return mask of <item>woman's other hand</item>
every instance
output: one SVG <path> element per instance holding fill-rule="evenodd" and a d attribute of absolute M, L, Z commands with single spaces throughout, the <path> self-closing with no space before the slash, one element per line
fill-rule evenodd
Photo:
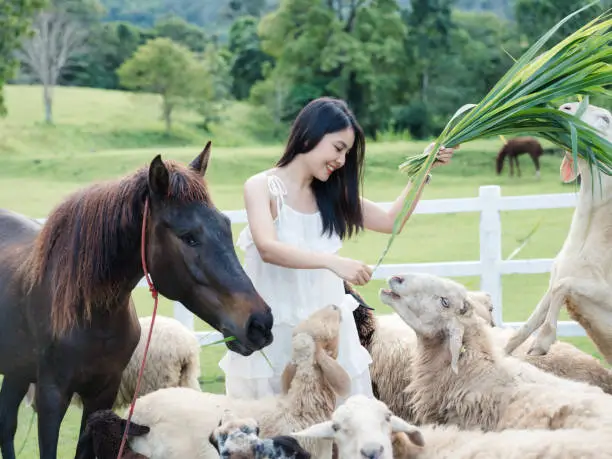
<path fill-rule="evenodd" d="M 340 256 L 333 256 L 328 263 L 328 268 L 344 280 L 356 285 L 364 285 L 370 281 L 373 271 L 368 265 L 363 262 Z"/>

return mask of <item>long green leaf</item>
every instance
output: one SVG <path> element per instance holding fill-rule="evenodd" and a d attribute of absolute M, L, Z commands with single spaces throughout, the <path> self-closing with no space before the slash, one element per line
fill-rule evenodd
<path fill-rule="evenodd" d="M 605 174 L 612 175 L 612 144 L 576 115 L 571 115 L 553 107 L 551 103 L 582 95 L 588 100 L 588 95 L 610 95 L 612 82 L 612 38 L 610 30 L 612 26 L 612 9 L 608 9 L 545 51 L 540 51 L 560 27 L 578 14 L 600 3 L 595 1 L 569 14 L 546 32 L 518 59 L 477 105 L 465 104 L 453 115 L 436 140 L 432 151 L 408 158 L 398 166 L 400 170 L 408 175 L 413 184 L 394 223 L 393 231 L 376 265 L 378 267 L 386 255 L 431 167 L 440 146 L 453 147 L 473 140 L 492 136 L 521 134 L 539 136 L 572 153 L 576 165 L 578 156 L 584 158 L 590 166 L 595 166 Z"/>

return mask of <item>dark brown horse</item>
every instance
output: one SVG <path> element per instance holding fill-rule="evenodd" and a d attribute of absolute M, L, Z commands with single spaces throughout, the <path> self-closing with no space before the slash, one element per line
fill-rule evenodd
<path fill-rule="evenodd" d="M 517 171 L 519 178 L 521 175 L 518 159 L 519 154 L 528 153 L 533 161 L 536 171 L 535 175 L 538 179 L 540 176 L 540 167 L 539 158 L 543 153 L 543 149 L 540 143 L 537 139 L 530 137 L 518 137 L 509 140 L 499 151 L 496 161 L 496 169 L 497 175 L 500 175 L 502 171 L 506 156 L 509 156 L 510 170 L 510 176 L 514 176 L 514 166 L 513 162 L 516 163 Z"/>
<path fill-rule="evenodd" d="M 55 459 L 60 426 L 73 393 L 78 393 L 83 401 L 82 431 L 88 416 L 98 410 L 112 408 L 123 371 L 139 339 L 140 328 L 130 294 L 143 275 L 140 250 L 142 225 L 146 224 L 146 264 L 156 289 L 167 298 L 179 301 L 196 315 L 227 336 L 234 335 L 238 340 L 228 342 L 227 347 L 246 356 L 271 343 L 273 319 L 269 306 L 262 300 L 239 263 L 233 244 L 230 220 L 214 206 L 204 179 L 210 153 L 210 142 L 188 167 L 156 157 L 150 164 L 121 179 L 88 187 L 71 195 L 52 211 L 44 225 L 9 211 L 0 210 L 0 374 L 4 375 L 0 392 L 0 447 L 3 459 L 15 459 L 14 440 L 19 405 L 31 383 L 36 383 L 40 458 Z M 80 442 L 75 455 L 80 459 L 94 459 L 91 442 Z M 142 222 L 146 201 L 149 209 L 148 218 Z"/>

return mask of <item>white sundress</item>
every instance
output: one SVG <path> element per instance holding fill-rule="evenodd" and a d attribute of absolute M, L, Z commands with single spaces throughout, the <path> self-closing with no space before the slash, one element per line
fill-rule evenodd
<path fill-rule="evenodd" d="M 332 271 L 325 269 L 292 269 L 264 262 L 261 258 L 247 226 L 238 237 L 237 246 L 245 251 L 245 270 L 259 293 L 272 309 L 274 320 L 272 344 L 262 349 L 272 364 L 272 368 L 260 351 L 246 357 L 229 350 L 218 364 L 225 373 L 226 394 L 235 398 L 256 399 L 281 393 L 281 373 L 291 357 L 293 328 L 315 311 L 333 303 L 341 307 L 342 315 L 339 342 L 338 361 L 351 377 L 351 389 L 349 395 L 360 394 L 373 397 L 369 366 L 372 361 L 370 354 L 360 343 L 352 311 L 359 305 L 351 295 L 345 294 L 342 280 Z M 322 222 L 319 212 L 308 214 L 299 212 L 285 204 L 286 188 L 278 176 L 268 175 L 268 187 L 277 204 L 277 216 L 274 222 L 278 240 L 305 249 L 322 252 L 335 253 L 342 247 L 341 239 L 335 234 L 332 238 L 322 234 Z M 336 403 L 341 404 L 346 398 L 339 398 Z"/>

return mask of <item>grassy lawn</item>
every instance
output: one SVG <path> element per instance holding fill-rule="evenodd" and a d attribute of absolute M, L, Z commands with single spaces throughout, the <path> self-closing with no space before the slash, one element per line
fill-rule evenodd
<path fill-rule="evenodd" d="M 55 127 L 35 125 L 38 87 L 20 89 L 23 106 L 0 124 L 0 206 L 34 217 L 44 217 L 69 193 L 94 181 L 117 177 L 149 163 L 155 154 L 187 162 L 199 152 L 206 138 L 187 127 L 192 121 L 187 114 L 181 115 L 183 137 L 157 138 L 160 122 L 155 99 L 121 93 L 86 90 L 82 94 L 77 91 L 58 88 L 55 114 L 62 125 Z M 501 144 L 499 138 L 463 145 L 450 166 L 435 172 L 431 184 L 426 187 L 423 199 L 477 197 L 479 186 L 495 184 L 502 186 L 502 195 L 523 195 L 573 192 L 574 185 L 561 185 L 559 178 L 560 155 L 546 155 L 542 160 L 542 178 L 538 181 L 533 176 L 533 166 L 528 157 L 520 157 L 523 178 L 508 178 L 506 169 L 500 178 L 494 174 L 494 159 Z M 384 263 L 478 260 L 479 256 L 479 214 L 475 213 L 414 216 L 396 240 Z M 217 206 L 226 210 L 242 208 L 242 184 L 249 175 L 272 166 L 282 150 L 282 145 L 259 147 L 230 147 L 232 134 L 225 126 L 216 131 L 219 141 L 213 139 L 213 151 L 208 177 Z M 569 228 L 572 209 L 554 209 L 538 211 L 516 211 L 502 213 L 503 257 L 508 256 L 539 221 L 541 226 L 517 258 L 553 258 L 560 248 Z M 405 155 L 421 152 L 427 142 L 379 142 L 368 146 L 364 195 L 376 201 L 393 201 L 403 188 L 407 179 L 396 171 Z M 506 275 L 503 279 L 503 316 L 505 321 L 522 321 L 526 319 L 546 289 L 549 274 L 535 275 Z M 345 255 L 375 263 L 387 240 L 385 235 L 366 233 L 345 244 L 341 252 Z M 205 390 L 223 392 L 222 375 L 217 365 L 224 351 L 222 346 L 202 349 L 202 385 Z M 73 456 L 81 409 L 70 408 L 62 427 L 59 457 Z M 377 291 L 383 281 L 373 281 L 359 290 L 381 315 L 390 311 L 377 300 Z M 150 315 L 153 304 L 147 289 L 137 289 L 133 294 L 139 315 Z M 16 448 L 20 448 L 28 427 L 31 409 L 21 408 Z M 35 457 L 38 453 L 36 429 L 34 425 L 21 457 Z M 585 338 L 566 339 L 600 358 L 590 340 Z M 163 297 L 160 302 L 159 314 L 172 316 L 172 303 Z M 458 278 L 472 288 L 479 288 L 479 278 Z M 10 107 L 15 106 L 16 89 L 8 87 L 7 95 Z M 195 323 L 198 330 L 210 328 L 198 319 Z M 79 96 L 89 98 L 90 105 L 76 102 Z M 245 225 L 234 225 L 234 237 Z M 60 154 L 62 142 L 70 146 Z M 156 143 L 172 146 L 148 148 Z M 568 320 L 564 310 L 560 320 Z M 187 143 L 192 147 L 175 147 Z"/>

